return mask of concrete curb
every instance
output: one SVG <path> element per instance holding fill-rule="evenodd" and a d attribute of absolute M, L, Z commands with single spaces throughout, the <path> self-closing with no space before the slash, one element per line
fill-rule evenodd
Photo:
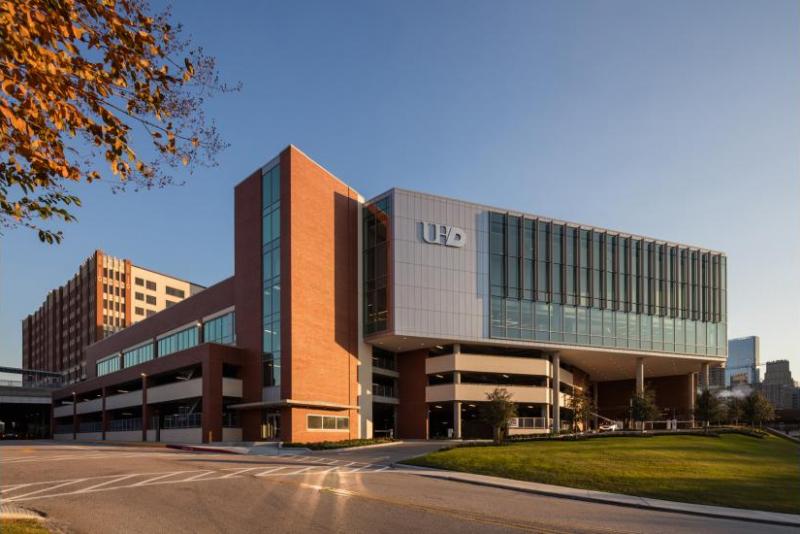
<path fill-rule="evenodd" d="M 312 453 L 323 453 L 330 452 L 330 453 L 343 451 L 360 450 L 370 449 L 402 444 L 407 443 L 402 440 L 398 440 L 385 443 L 373 444 L 369 445 L 346 447 L 342 448 L 322 449 L 312 450 L 314 449 L 305 449 L 307 450 L 311 450 Z M 286 447 L 283 449 L 290 449 L 294 447 Z"/>
<path fill-rule="evenodd" d="M 636 496 L 552 485 L 467 473 L 396 463 L 392 467 L 415 470 L 419 471 L 419 475 L 482 486 L 542 495 L 597 503 L 648 509 L 652 510 L 758 523 L 795 527 L 800 527 L 800 515 L 783 513 L 676 502 Z"/>
<path fill-rule="evenodd" d="M 244 455 L 248 454 L 248 449 L 243 447 L 224 447 L 202 446 L 175 444 L 166 444 L 165 447 L 170 449 L 174 449 L 195 452 L 210 452 L 228 454 L 233 454 Z"/>
<path fill-rule="evenodd" d="M 14 504 L 0 504 L 0 519 L 23 520 L 27 519 L 41 521 L 45 520 L 44 516 L 38 513 L 19 506 Z"/>

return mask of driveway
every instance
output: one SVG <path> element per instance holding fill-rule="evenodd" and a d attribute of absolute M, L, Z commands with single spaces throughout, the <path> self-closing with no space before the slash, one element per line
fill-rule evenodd
<path fill-rule="evenodd" d="M 132 533 L 331 532 L 430 532 L 484 533 L 517 531 L 534 532 L 603 533 L 612 532 L 718 533 L 791 532 L 788 528 L 554 498 L 421 476 L 411 470 L 391 466 L 394 461 L 442 446 L 437 443 L 413 442 L 378 448 L 287 456 L 262 456 L 192 453 L 159 448 L 100 446 L 37 442 L 33 444 L 0 444 L 1 500 L 41 511 L 69 531 L 81 533 L 128 532 Z"/>

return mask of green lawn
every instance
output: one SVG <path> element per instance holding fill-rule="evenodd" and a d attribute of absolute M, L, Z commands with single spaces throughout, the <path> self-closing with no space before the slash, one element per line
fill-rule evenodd
<path fill-rule="evenodd" d="M 49 534 L 50 530 L 44 527 L 40 521 L 32 519 L 2 519 L 0 522 L 0 532 L 3 534 Z"/>
<path fill-rule="evenodd" d="M 372 438 L 370 439 L 352 439 L 336 441 L 308 442 L 310 443 L 298 442 L 284 443 L 282 447 L 289 448 L 298 448 L 296 447 L 308 448 L 312 450 L 327 450 L 372 445 L 388 443 L 394 441 L 387 438 Z"/>
<path fill-rule="evenodd" d="M 800 514 L 800 447 L 786 440 L 771 436 L 762 439 L 728 433 L 718 438 L 698 436 L 662 436 L 646 438 L 603 438 L 575 441 L 547 441 L 518 443 L 505 446 L 462 447 L 433 453 L 407 462 L 412 464 L 559 485 L 687 502 Z"/>

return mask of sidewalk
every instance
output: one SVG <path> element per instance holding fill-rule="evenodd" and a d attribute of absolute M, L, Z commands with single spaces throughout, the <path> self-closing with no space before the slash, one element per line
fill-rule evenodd
<path fill-rule="evenodd" d="M 564 498 L 600 503 L 704 516 L 734 520 L 796 527 L 800 527 L 800 515 L 744 509 L 676 502 L 614 493 L 566 487 L 474 474 L 420 467 L 396 463 L 394 467 L 414 470 L 418 475 L 465 483 Z"/>
<path fill-rule="evenodd" d="M 170 444 L 164 445 L 168 448 L 194 452 L 206 452 L 227 454 L 250 455 L 287 456 L 294 456 L 308 453 L 311 449 L 296 447 L 298 448 L 286 448 L 280 447 L 275 443 L 260 443 L 256 442 L 251 444 L 226 444 L 222 443 L 216 444 Z"/>

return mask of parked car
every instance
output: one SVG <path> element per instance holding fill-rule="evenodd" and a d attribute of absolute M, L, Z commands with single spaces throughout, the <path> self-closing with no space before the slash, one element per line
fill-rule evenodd
<path fill-rule="evenodd" d="M 602 432 L 611 432 L 615 431 L 619 429 L 617 423 L 609 423 L 607 424 L 603 424 L 599 425 L 599 431 Z"/>

